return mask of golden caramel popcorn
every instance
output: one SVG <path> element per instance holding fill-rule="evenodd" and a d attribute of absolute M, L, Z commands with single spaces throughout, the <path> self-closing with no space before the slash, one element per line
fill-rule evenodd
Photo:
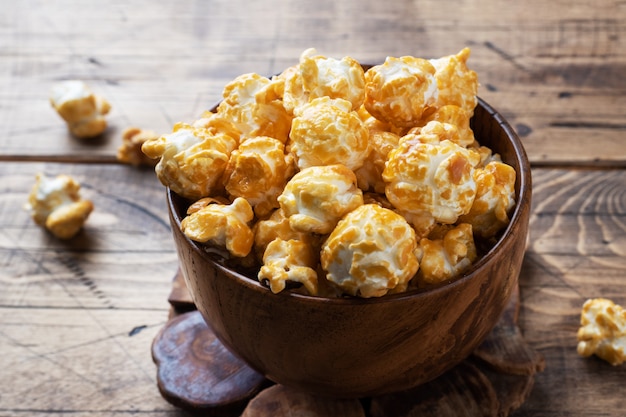
<path fill-rule="evenodd" d="M 302 52 L 298 65 L 287 70 L 280 76 L 285 80 L 284 91 L 284 105 L 287 110 L 292 113 L 299 107 L 318 97 L 328 97 L 332 99 L 340 98 L 351 102 L 351 110 L 356 110 L 363 104 L 365 96 L 365 77 L 363 67 L 354 59 L 350 57 L 345 57 L 339 60 L 318 54 L 316 50 L 311 48 Z"/>
<path fill-rule="evenodd" d="M 349 169 L 342 165 L 330 165 L 326 166 L 317 166 L 303 169 L 290 179 L 283 192 L 278 198 L 280 206 L 285 216 L 289 218 L 290 227 L 297 231 L 324 234 L 330 233 L 336 225 L 340 218 L 357 207 L 363 204 L 362 191 L 357 187 L 355 174 Z"/>
<path fill-rule="evenodd" d="M 291 125 L 291 117 L 283 106 L 281 98 L 281 82 L 275 81 L 254 73 L 241 75 L 226 85 L 223 91 L 223 100 L 218 107 L 217 113 L 230 121 L 241 133 L 241 142 L 246 138 L 258 136 L 268 136 L 286 143 Z"/>
<path fill-rule="evenodd" d="M 376 204 L 368 204 L 360 206 L 348 214 L 341 220 L 325 242 L 321 252 L 321 264 L 326 274 L 327 280 L 337 286 L 346 294 L 363 297 L 378 297 L 391 292 L 400 292 L 405 290 L 409 281 L 417 272 L 419 265 L 415 254 L 416 242 L 414 231 L 402 216 L 388 209 L 383 208 Z"/>
<path fill-rule="evenodd" d="M 155 132 L 134 127 L 129 127 L 122 132 L 122 143 L 118 148 L 116 157 L 118 161 L 135 166 L 139 166 L 143 165 L 148 166 L 155 166 L 159 160 L 147 157 L 142 151 L 141 149 L 144 143 L 149 140 L 155 140 L 159 137 Z"/>
<path fill-rule="evenodd" d="M 301 169 L 313 166 L 324 165 L 342 164 L 353 170 L 362 166 L 369 150 L 368 146 L 369 132 L 359 117 L 357 112 L 351 110 L 350 102 L 342 99 L 331 99 L 327 97 L 321 97 L 313 100 L 309 103 L 298 108 L 293 119 L 290 135 L 290 150 L 296 159 L 297 166 Z"/>
<path fill-rule="evenodd" d="M 266 248 L 269 243 L 276 239 L 286 240 L 299 240 L 305 242 L 310 246 L 313 246 L 315 240 L 313 235 L 305 232 L 296 231 L 290 227 L 288 218 L 281 209 L 276 209 L 271 214 L 269 218 L 256 222 L 253 228 L 255 238 L 254 247 L 258 257 L 262 259 Z"/>
<path fill-rule="evenodd" d="M 467 61 L 470 55 L 470 48 L 465 48 L 456 54 L 429 60 L 435 69 L 435 77 L 437 85 L 438 93 L 436 100 L 435 107 L 439 108 L 445 105 L 455 105 L 460 107 L 468 113 L 470 118 L 477 104 L 478 77 L 476 73 L 467 67 Z"/>
<path fill-rule="evenodd" d="M 371 190 L 380 194 L 384 194 L 386 184 L 382 177 L 389 152 L 397 147 L 400 140 L 399 136 L 391 132 L 375 130 L 370 130 L 369 137 L 369 152 L 362 166 L 354 171 L 357 178 L 359 188 L 363 190 Z"/>
<path fill-rule="evenodd" d="M 414 128 L 419 133 L 423 126 L 427 125 L 430 122 L 434 121 L 454 126 L 458 133 L 458 138 L 454 142 L 461 146 L 467 147 L 475 145 L 475 138 L 473 132 L 470 126 L 470 121 L 471 117 L 469 112 L 458 106 L 454 105 L 444 105 L 431 114 L 420 122 L 422 126 Z"/>
<path fill-rule="evenodd" d="M 209 242 L 219 247 L 225 247 L 232 256 L 239 257 L 245 257 L 250 253 L 254 240 L 254 235 L 248 224 L 252 221 L 254 216 L 251 205 L 243 198 L 237 198 L 229 205 L 216 203 L 210 204 L 188 214 L 181 223 L 181 230 L 191 240 L 202 243 Z"/>
<path fill-rule="evenodd" d="M 247 140 L 231 153 L 229 162 L 224 172 L 223 181 L 226 191 L 232 196 L 245 198 L 253 207 L 256 214 L 263 218 L 279 206 L 277 199 L 282 192 L 288 179 L 292 176 L 294 170 L 292 155 L 284 153 L 284 144 L 278 140 L 268 137 L 263 136 L 252 138 Z"/>
<path fill-rule="evenodd" d="M 428 60 L 409 56 L 397 58 L 388 56 L 383 64 L 372 67 L 365 73 L 366 83 L 366 97 L 364 105 L 368 112 L 378 119 L 399 127 L 412 127 L 418 124 L 424 113 L 435 107 L 438 100 L 438 89 L 435 77 L 435 68 Z"/>
<path fill-rule="evenodd" d="M 220 133 L 224 133 L 240 142 L 241 133 L 232 121 L 223 114 L 210 111 L 204 111 L 199 119 L 195 120 L 191 125 L 195 128 L 201 128 L 206 130 L 211 134 L 215 135 Z"/>
<path fill-rule="evenodd" d="M 476 185 L 473 175 L 474 170 L 480 160 L 479 154 L 447 140 L 437 143 L 422 143 L 419 135 L 411 136 L 401 140 L 398 148 L 390 152 L 383 175 L 387 185 L 385 192 L 390 202 L 400 210 L 417 215 L 431 214 L 437 222 L 450 224 L 456 222 L 459 216 L 469 212 L 476 194 Z"/>
<path fill-rule="evenodd" d="M 431 236 L 431 238 L 424 238 L 420 239 L 417 252 L 420 265 L 420 269 L 417 276 L 418 280 L 422 283 L 431 284 L 436 284 L 457 276 L 470 266 L 477 258 L 477 253 L 473 237 L 471 225 L 463 223 L 456 226 L 442 227 L 441 236 Z"/>
<path fill-rule="evenodd" d="M 297 240 L 285 240 L 278 238 L 269 243 L 264 253 L 263 260 L 263 265 L 258 274 L 258 280 L 263 283 L 267 283 L 273 293 L 277 293 L 285 289 L 288 283 L 299 283 L 303 285 L 308 295 L 318 295 L 318 277 L 315 269 L 318 261 L 312 247 L 303 241 Z"/>
<path fill-rule="evenodd" d="M 80 138 L 88 138 L 97 136 L 104 132 L 107 126 L 107 123 L 104 117 L 110 110 L 110 105 L 107 100 L 93 93 L 84 81 L 72 80 L 61 82 L 53 86 L 51 93 L 50 102 L 52 106 L 65 121 L 71 133 Z"/>
<path fill-rule="evenodd" d="M 48 177 L 42 174 L 38 174 L 25 208 L 30 211 L 33 219 L 37 224 L 43 226 L 54 235 L 61 239 L 69 239 L 76 235 L 83 226 L 94 207 L 91 201 L 81 199 L 79 194 L 80 184 L 71 177 L 66 175 L 59 175 L 54 178 Z"/>
<path fill-rule="evenodd" d="M 477 168 L 474 172 L 474 178 L 477 185 L 476 196 L 469 212 L 458 219 L 462 222 L 472 224 L 474 234 L 478 235 L 484 238 L 490 238 L 509 223 L 509 212 L 515 206 L 514 191 L 516 175 L 515 170 L 510 166 L 498 161 L 491 161 L 483 168 Z"/>
<path fill-rule="evenodd" d="M 584 357 L 588 357 L 594 354 L 614 366 L 623 364 L 626 360 L 626 311 L 620 305 L 616 305 L 613 301 L 603 298 L 596 298 L 594 299 L 588 299 L 583 305 L 580 322 L 581 326 L 578 331 L 577 336 L 578 341 L 577 350 L 578 354 Z"/>
<path fill-rule="evenodd" d="M 219 181 L 228 163 L 231 153 L 237 146 L 237 141 L 229 135 L 219 132 L 212 133 L 208 130 L 201 128 L 195 128 L 187 124 L 179 123 L 174 126 L 172 133 L 145 142 L 142 147 L 142 151 L 150 158 L 160 158 L 155 171 L 162 184 L 168 187 L 181 196 L 191 199 L 197 199 L 211 195 L 221 185 Z"/>
<path fill-rule="evenodd" d="M 191 239 L 227 249 L 244 271 L 258 268 L 257 279 L 276 293 L 285 290 L 326 297 L 356 296 L 371 297 L 440 284 L 460 276 L 478 257 L 476 237 L 482 250 L 509 222 L 509 214 L 515 204 L 515 171 L 488 148 L 478 144 L 470 124 L 477 101 L 476 92 L 478 85 L 476 73 L 468 68 L 469 49 L 433 60 L 408 56 L 387 58 L 384 63 L 366 70 L 350 56 L 335 60 L 308 49 L 302 53 L 297 64 L 270 79 L 251 72 L 235 78 L 224 87 L 222 101 L 215 111 L 206 111 L 192 125 L 178 123 L 171 134 L 148 140 L 141 148 L 148 157 L 161 159 L 154 169 L 162 183 L 183 197 L 196 201 L 189 208 L 181 229 Z"/>

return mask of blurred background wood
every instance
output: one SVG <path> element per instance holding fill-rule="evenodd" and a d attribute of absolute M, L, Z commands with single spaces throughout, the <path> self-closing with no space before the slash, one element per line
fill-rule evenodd
<path fill-rule="evenodd" d="M 582 359 L 575 352 L 580 309 L 587 298 L 604 296 L 626 306 L 626 3 L 616 0 L 574 0 L 513 2 L 502 0 L 400 0 L 396 1 L 214 0 L 154 1 L 0 0 L 0 122 L 4 133 L 0 141 L 0 377 L 0 416 L 45 416 L 62 413 L 105 416 L 148 415 L 185 415 L 159 396 L 150 352 L 151 341 L 168 318 L 168 295 L 178 266 L 165 211 L 164 191 L 151 170 L 117 164 L 115 157 L 123 129 L 132 125 L 167 133 L 176 121 L 191 121 L 219 100 L 223 85 L 239 74 L 253 72 L 270 75 L 296 63 L 300 53 L 311 46 L 334 58 L 350 55 L 362 62 L 378 63 L 388 55 L 434 57 L 455 53 L 467 45 L 473 50 L 469 65 L 479 74 L 481 96 L 503 114 L 520 135 L 533 164 L 534 192 L 531 240 L 521 278 L 520 326 L 527 341 L 546 358 L 546 370 L 538 374 L 529 399 L 513 416 L 618 416 L 626 406 L 626 398 L 619 393 L 626 375 L 626 366 L 614 367 L 594 358 Z M 82 194 L 97 206 L 82 233 L 69 242 L 59 242 L 35 225 L 22 208 L 37 172 L 73 174 L 83 185 Z M 94 142 L 73 138 L 47 100 L 53 83 L 67 79 L 82 79 L 112 104 L 108 131 Z"/>

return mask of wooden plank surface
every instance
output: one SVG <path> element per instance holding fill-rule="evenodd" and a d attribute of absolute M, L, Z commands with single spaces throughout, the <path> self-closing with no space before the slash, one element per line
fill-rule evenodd
<path fill-rule="evenodd" d="M 219 100 L 223 84 L 240 74 L 253 71 L 270 76 L 295 63 L 301 51 L 311 46 L 330 56 L 350 55 L 363 62 L 379 62 L 389 55 L 411 55 L 435 57 L 454 53 L 466 46 L 473 48 L 470 64 L 478 73 L 482 85 L 479 94 L 505 115 L 522 136 L 531 160 L 540 164 L 587 164 L 626 165 L 626 147 L 622 138 L 626 127 L 626 48 L 626 11 L 623 3 L 607 0 L 592 2 L 577 0 L 561 2 L 530 1 L 518 6 L 503 0 L 490 0 L 482 6 L 472 1 L 444 3 L 430 0 L 418 2 L 330 1 L 315 2 L 315 7 L 305 1 L 272 0 L 250 4 L 242 0 L 198 2 L 188 0 L 171 4 L 136 0 L 127 4 L 85 3 L 67 0 L 52 3 L 40 0 L 27 0 L 18 2 L 3 1 L 3 28 L 0 34 L 3 58 L 0 62 L 0 121 L 7 131 L 0 153 L 2 159 L 44 159 L 113 161 L 123 128 L 133 125 L 166 133 L 176 121 L 190 121 Z M 95 144 L 73 140 L 47 102 L 52 83 L 69 78 L 85 80 L 112 104 L 109 132 Z"/>
<path fill-rule="evenodd" d="M 621 416 L 626 400 L 619 392 L 626 377 L 626 366 L 613 367 L 595 358 L 581 359 L 575 351 L 581 304 L 589 297 L 607 297 L 626 307 L 626 23 L 626 3 L 616 0 L 582 0 L 509 2 L 504 0 L 394 1 L 212 0 L 98 2 L 27 0 L 0 0 L 0 123 L 4 133 L 0 141 L 0 411 L 0 416 L 46 416 L 62 414 L 109 416 L 152 415 L 186 415 L 159 396 L 150 351 L 151 341 L 169 317 L 167 298 L 178 266 L 165 208 L 164 190 L 151 169 L 138 169 L 115 162 L 122 130 L 131 125 L 167 133 L 176 121 L 191 121 L 219 100 L 223 84 L 245 71 L 271 75 L 295 63 L 301 51 L 311 46 L 330 56 L 350 55 L 364 63 L 380 63 L 387 55 L 443 56 L 468 46 L 472 49 L 470 64 L 481 80 L 479 94 L 503 114 L 519 134 L 533 164 L 533 210 L 530 242 L 522 270 L 520 325 L 528 342 L 546 358 L 546 369 L 538 374 L 530 398 L 512 417 Z M 82 184 L 82 195 L 92 200 L 96 207 L 82 232 L 69 242 L 58 241 L 33 223 L 23 208 L 37 172 L 71 174 Z M 76 140 L 51 108 L 47 98 L 54 82 L 80 78 L 113 104 L 107 132 L 95 141 Z"/>

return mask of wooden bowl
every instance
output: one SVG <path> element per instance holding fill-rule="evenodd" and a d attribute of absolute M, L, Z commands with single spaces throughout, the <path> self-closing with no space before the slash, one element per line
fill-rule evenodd
<path fill-rule="evenodd" d="M 529 162 L 519 138 L 505 120 L 480 98 L 471 124 L 477 140 L 502 156 L 503 160 L 517 171 L 516 204 L 510 223 L 499 240 L 464 276 L 453 282 L 432 290 L 389 295 L 372 299 L 350 298 L 333 299 L 300 295 L 287 292 L 274 294 L 255 279 L 228 267 L 224 259 L 185 237 L 179 227 L 189 202 L 168 190 L 167 195 L 172 228 L 181 268 L 194 301 L 205 320 L 225 346 L 255 369 L 277 383 L 319 395 L 346 398 L 365 397 L 408 389 L 436 378 L 469 356 L 496 324 L 517 282 L 525 250 L 531 201 L 531 176 Z"/>

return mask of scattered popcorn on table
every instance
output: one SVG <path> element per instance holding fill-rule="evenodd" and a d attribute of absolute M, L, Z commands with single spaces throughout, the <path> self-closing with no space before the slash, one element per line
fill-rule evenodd
<path fill-rule="evenodd" d="M 79 193 L 80 185 L 72 177 L 65 175 L 59 175 L 53 179 L 42 174 L 38 174 L 25 208 L 30 211 L 33 219 L 37 224 L 43 226 L 59 239 L 70 239 L 80 231 L 94 207 L 91 201 L 81 199 Z"/>
<path fill-rule="evenodd" d="M 577 336 L 578 341 L 577 350 L 578 354 L 584 357 L 588 357 L 594 354 L 614 366 L 623 364 L 626 360 L 626 311 L 619 305 L 614 304 L 612 300 L 601 298 L 587 300 L 582 307 L 581 318 L 580 322 L 581 326 L 578 331 Z"/>
<path fill-rule="evenodd" d="M 159 160 L 147 157 L 141 150 L 143 144 L 149 140 L 156 140 L 158 136 L 155 132 L 134 127 L 129 127 L 122 132 L 122 142 L 117 151 L 117 161 L 135 166 L 155 166 Z"/>
<path fill-rule="evenodd" d="M 107 128 L 107 123 L 104 117 L 110 110 L 110 104 L 103 98 L 93 93 L 83 81 L 73 80 L 61 82 L 53 86 L 51 93 L 50 102 L 52 106 L 65 121 L 71 133 L 80 138 L 88 138 L 100 135 Z"/>
<path fill-rule="evenodd" d="M 327 273 L 328 281 L 338 286 L 344 292 L 350 295 L 368 298 L 381 296 L 391 292 L 400 292 L 405 290 L 409 281 L 417 272 L 419 265 L 415 254 L 416 240 L 414 231 L 404 218 L 391 210 L 383 208 L 375 204 L 368 204 L 359 207 L 345 216 L 331 233 L 323 246 L 321 253 L 321 266 Z"/>
<path fill-rule="evenodd" d="M 477 103 L 478 76 L 466 66 L 470 51 L 466 48 L 455 54 L 431 60 L 408 56 L 387 58 L 384 63 L 365 70 L 354 58 L 331 59 L 310 48 L 302 53 L 297 64 L 270 78 L 251 73 L 238 76 L 224 87 L 222 101 L 214 111 L 206 111 L 192 124 L 177 123 L 172 133 L 145 141 L 142 150 L 147 156 L 160 160 L 154 169 L 163 184 L 191 202 L 181 228 L 190 239 L 227 250 L 244 271 L 257 270 L 256 278 L 273 292 L 290 291 L 327 297 L 355 296 L 372 297 L 435 285 L 460 277 L 482 254 L 478 253 L 507 226 L 515 201 L 515 171 L 488 148 L 479 144 L 469 123 Z"/>

